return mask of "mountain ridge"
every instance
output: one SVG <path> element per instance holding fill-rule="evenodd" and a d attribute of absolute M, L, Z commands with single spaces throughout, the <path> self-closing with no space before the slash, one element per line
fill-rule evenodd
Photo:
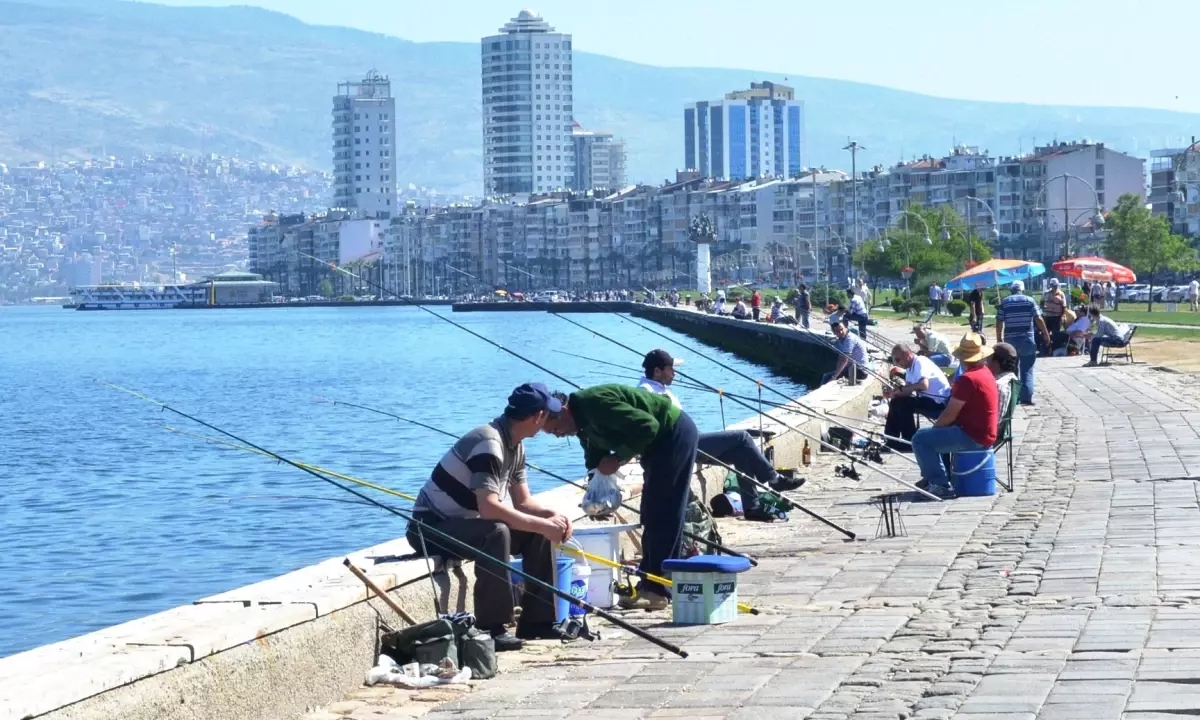
<path fill-rule="evenodd" d="M 208 151 L 328 169 L 330 165 L 330 103 L 338 82 L 356 79 L 373 67 L 392 78 L 398 118 L 397 164 L 401 181 L 458 194 L 478 194 L 482 186 L 479 51 L 477 43 L 416 43 L 404 38 L 340 27 L 307 24 L 289 15 L 253 7 L 174 7 L 114 0 L 0 0 L 0 159 L 7 161 L 169 151 Z M 660 182 L 682 165 L 682 105 L 716 97 L 756 80 L 787 82 L 805 102 L 806 165 L 847 167 L 850 157 L 840 149 L 851 136 L 868 148 L 859 155 L 859 169 L 894 163 L 902 155 L 944 154 L 955 141 L 1006 156 L 1056 138 L 1101 141 L 1121 151 L 1142 155 L 1200 121 L 1200 115 L 1168 110 L 1118 107 L 1051 106 L 951 99 L 862 83 L 772 72 L 645 65 L 590 53 L 575 53 L 575 117 L 585 128 L 610 130 L 627 140 L 630 181 Z"/>

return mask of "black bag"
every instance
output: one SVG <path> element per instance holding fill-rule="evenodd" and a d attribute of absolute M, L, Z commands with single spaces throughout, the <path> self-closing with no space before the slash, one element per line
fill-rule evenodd
<path fill-rule="evenodd" d="M 381 651 L 393 659 L 401 666 L 414 662 L 436 665 L 449 658 L 459 667 L 459 656 L 454 625 L 447 619 L 438 619 L 386 634 L 381 638 Z"/>
<path fill-rule="evenodd" d="M 457 637 L 458 653 L 461 660 L 461 667 L 471 668 L 472 679 L 488 679 L 493 677 L 497 674 L 498 670 L 494 641 L 490 633 L 482 631 L 476 628 L 458 624 L 454 625 Z"/>

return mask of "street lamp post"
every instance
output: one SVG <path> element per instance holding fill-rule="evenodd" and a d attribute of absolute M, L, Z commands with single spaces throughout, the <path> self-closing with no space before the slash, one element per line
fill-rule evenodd
<path fill-rule="evenodd" d="M 904 247 L 906 256 L 905 265 L 906 268 L 911 268 L 911 253 L 910 240 L 908 226 L 908 217 L 911 216 L 917 219 L 923 225 L 925 232 L 924 241 L 926 245 L 933 245 L 928 224 L 922 216 L 909 209 L 904 209 L 893 214 L 889 220 L 888 227 L 897 219 L 903 217 L 905 228 Z M 909 289 L 909 295 L 911 298 L 911 288 L 910 281 L 912 272 L 902 272 L 905 276 L 906 285 Z M 881 247 L 886 247 L 887 241 L 886 235 L 884 239 L 881 243 Z"/>
<path fill-rule="evenodd" d="M 1076 175 L 1069 173 L 1062 173 L 1045 181 L 1039 189 L 1036 196 L 1037 204 L 1035 211 L 1041 213 L 1038 218 L 1043 224 L 1043 229 L 1048 231 L 1048 224 L 1045 219 L 1049 215 L 1050 209 L 1041 205 L 1043 195 L 1054 181 L 1063 179 L 1063 209 L 1064 257 L 1071 258 L 1070 245 L 1070 228 L 1071 224 L 1068 217 L 1071 210 L 1093 209 L 1079 206 L 1071 207 L 1069 199 L 1069 181 L 1073 179 L 1083 184 L 1092 194 L 1094 203 L 1093 226 L 1099 227 L 1104 225 L 1103 210 L 1097 192 L 1090 182 Z"/>
<path fill-rule="evenodd" d="M 852 158 L 852 171 L 851 175 L 854 216 L 855 238 L 855 246 L 857 247 L 859 243 L 858 229 L 858 212 L 859 208 L 857 198 L 858 185 L 856 167 L 856 156 L 858 151 L 866 148 L 855 141 L 850 140 L 847 145 L 842 149 L 850 151 Z"/>

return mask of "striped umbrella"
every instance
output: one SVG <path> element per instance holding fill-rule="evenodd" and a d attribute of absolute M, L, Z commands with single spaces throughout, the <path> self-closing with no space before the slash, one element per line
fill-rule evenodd
<path fill-rule="evenodd" d="M 992 259 L 972 267 L 946 283 L 946 289 L 964 291 L 979 288 L 987 288 L 1006 285 L 1018 280 L 1023 281 L 1046 273 L 1044 265 L 1040 263 L 1020 260 L 1002 259 Z"/>

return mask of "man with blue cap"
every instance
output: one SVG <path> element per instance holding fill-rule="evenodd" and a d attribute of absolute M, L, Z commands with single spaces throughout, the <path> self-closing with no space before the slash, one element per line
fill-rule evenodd
<path fill-rule="evenodd" d="M 452 537 L 506 564 L 512 555 L 521 555 L 523 571 L 552 587 L 555 583 L 554 544 L 569 541 L 573 529 L 568 518 L 538 504 L 527 485 L 523 441 L 540 433 L 549 414 L 561 412 L 563 406 L 540 382 L 521 385 L 513 391 L 501 416 L 466 433 L 446 452 L 419 493 L 407 533 L 408 543 L 421 554 L 449 557 L 463 557 L 452 543 L 440 544 L 438 534 L 422 531 L 425 526 Z M 514 622 L 513 594 L 507 565 L 475 559 L 474 608 L 478 627 L 492 634 L 497 651 L 520 649 L 523 640 L 561 637 L 555 629 L 555 598 L 545 587 L 526 582 L 520 621 L 515 636 L 505 628 Z"/>

